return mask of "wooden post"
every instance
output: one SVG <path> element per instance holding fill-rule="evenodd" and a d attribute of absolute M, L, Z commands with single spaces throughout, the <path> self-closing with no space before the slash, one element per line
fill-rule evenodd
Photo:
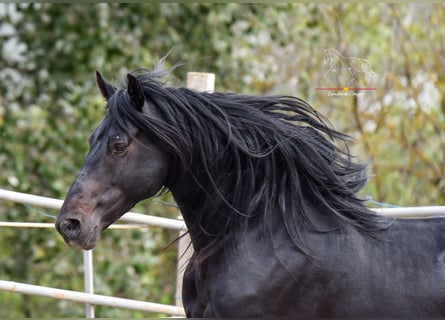
<path fill-rule="evenodd" d="M 177 282 L 175 300 L 177 306 L 183 307 L 182 300 L 182 288 L 184 272 L 186 268 L 187 264 L 191 257 L 193 252 L 193 248 L 190 242 L 190 238 L 188 234 L 184 235 L 185 231 L 180 231 L 180 239 L 178 245 L 178 252 L 177 275 Z M 214 92 L 215 74 L 211 73 L 188 72 L 187 77 L 187 88 L 199 91 L 208 92 Z"/>
<path fill-rule="evenodd" d="M 215 78 L 215 74 L 211 73 L 189 72 L 187 74 L 187 88 L 205 92 L 213 92 L 214 90 Z"/>

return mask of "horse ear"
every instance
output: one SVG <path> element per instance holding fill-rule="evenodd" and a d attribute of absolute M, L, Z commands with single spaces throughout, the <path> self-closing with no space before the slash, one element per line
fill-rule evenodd
<path fill-rule="evenodd" d="M 96 80 L 99 90 L 100 88 L 101 93 L 106 100 L 108 101 L 114 93 L 116 90 L 116 88 L 107 82 L 106 82 L 102 76 L 99 71 L 96 71 Z"/>
<path fill-rule="evenodd" d="M 137 111 L 142 112 L 142 108 L 143 108 L 145 100 L 145 95 L 144 97 L 143 89 L 138 79 L 134 76 L 130 74 L 127 74 L 128 83 L 127 90 L 130 98 L 133 104 Z"/>

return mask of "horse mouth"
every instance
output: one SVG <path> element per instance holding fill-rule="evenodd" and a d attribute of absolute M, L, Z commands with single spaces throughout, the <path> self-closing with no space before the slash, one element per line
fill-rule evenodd
<path fill-rule="evenodd" d="M 81 249 L 85 250 L 89 250 L 93 249 L 96 245 L 97 241 L 92 241 L 84 243 L 80 243 L 75 240 L 65 240 L 65 243 L 69 246 L 73 248 Z"/>
<path fill-rule="evenodd" d="M 71 247 L 74 248 L 86 250 L 90 250 L 94 248 L 96 245 L 100 237 L 100 232 L 96 226 L 93 231 L 88 233 L 86 232 L 82 232 L 76 237 L 63 237 L 66 244 Z"/>

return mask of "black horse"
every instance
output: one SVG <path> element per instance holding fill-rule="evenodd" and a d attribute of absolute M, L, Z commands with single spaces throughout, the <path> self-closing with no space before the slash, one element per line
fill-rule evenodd
<path fill-rule="evenodd" d="M 104 230 L 139 201 L 169 189 L 179 206 L 188 228 L 194 251 L 184 277 L 183 300 L 187 315 L 193 317 L 275 317 L 282 316 L 305 317 L 382 317 L 396 317 L 445 316 L 445 219 L 394 220 L 378 216 L 364 206 L 363 199 L 356 195 L 366 182 L 366 167 L 352 159 L 347 148 L 348 137 L 336 131 L 323 116 L 301 99 L 289 96 L 251 96 L 226 93 L 202 93 L 182 88 L 168 87 L 159 80 L 167 71 L 128 73 L 128 84 L 118 90 L 97 74 L 97 84 L 107 103 L 105 117 L 89 139 L 90 149 L 82 169 L 70 189 L 55 225 L 69 246 L 92 249 Z"/>

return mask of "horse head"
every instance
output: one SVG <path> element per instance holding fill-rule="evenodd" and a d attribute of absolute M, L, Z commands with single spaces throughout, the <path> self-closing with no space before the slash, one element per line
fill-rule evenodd
<path fill-rule="evenodd" d="M 94 247 L 100 237 L 101 232 L 118 219 L 138 202 L 155 194 L 163 187 L 166 181 L 169 163 L 169 156 L 127 119 L 122 118 L 117 105 L 126 107 L 129 113 L 136 113 L 143 117 L 159 117 L 150 111 L 140 83 L 137 78 L 129 74 L 127 89 L 118 90 L 103 79 L 101 75 L 97 73 L 97 83 L 100 90 L 107 102 L 107 111 L 104 118 L 89 139 L 90 148 L 81 170 L 67 194 L 61 210 L 56 222 L 56 228 L 68 245 L 85 249 L 90 249 Z"/>

